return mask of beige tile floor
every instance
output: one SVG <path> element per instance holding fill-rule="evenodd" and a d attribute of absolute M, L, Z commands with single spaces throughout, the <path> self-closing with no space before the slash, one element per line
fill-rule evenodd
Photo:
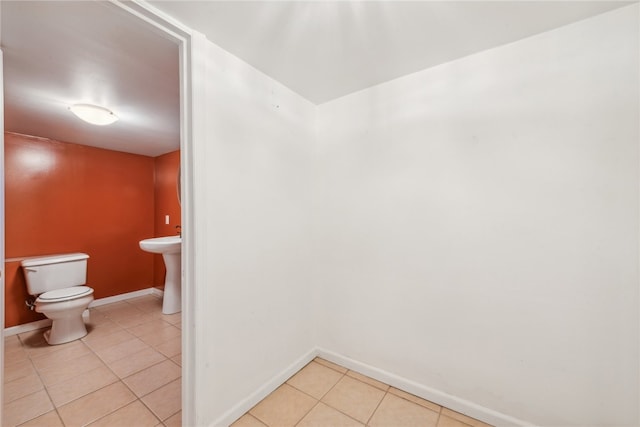
<path fill-rule="evenodd" d="M 234 423 L 231 427 L 355 427 L 359 426 L 386 427 L 490 427 L 484 423 L 410 394 L 322 359 L 316 358 Z"/>
<path fill-rule="evenodd" d="M 149 295 L 90 309 L 87 336 L 80 340 L 57 346 L 46 345 L 41 330 L 5 337 L 4 406 L 2 426 L 56 427 L 61 426 L 125 426 L 129 427 L 160 426 L 172 427 L 181 425 L 181 314 L 162 315 L 160 298 Z M 417 397 L 322 359 L 316 358 L 234 423 L 232 427 L 347 427 L 351 426 L 392 427 L 424 426 L 443 427 L 488 427 L 483 423 Z"/>
<path fill-rule="evenodd" d="M 62 345 L 50 346 L 44 341 L 41 330 L 5 337 L 4 404 L 2 426 L 39 426 L 43 427 L 72 426 L 181 426 L 181 314 L 163 315 L 161 311 L 162 299 L 151 295 L 92 308 L 88 324 L 89 334 L 82 339 Z"/>

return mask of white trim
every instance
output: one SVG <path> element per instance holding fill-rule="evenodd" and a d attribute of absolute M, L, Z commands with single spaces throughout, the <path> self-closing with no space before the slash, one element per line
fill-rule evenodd
<path fill-rule="evenodd" d="M 148 288 L 140 290 L 126 293 L 103 298 L 97 299 L 92 302 L 89 306 L 89 308 L 92 308 L 104 305 L 122 301 L 150 294 L 155 295 L 154 290 L 156 288 Z"/>
<path fill-rule="evenodd" d="M 50 319 L 43 319 L 36 321 L 32 322 L 7 328 L 4 329 L 4 337 L 15 335 L 40 329 L 51 326 L 52 320 Z"/>
<path fill-rule="evenodd" d="M 162 298 L 163 292 L 156 288 L 148 288 L 146 289 L 140 290 L 95 300 L 88 306 L 91 308 L 101 306 L 103 305 L 126 300 L 146 295 L 151 295 Z M 51 326 L 51 319 L 44 319 L 36 321 L 11 327 L 4 329 L 4 336 L 10 336 Z M 88 318 L 87 310 L 84 311 L 83 317 Z"/>
<path fill-rule="evenodd" d="M 317 355 L 322 358 L 354 371 L 370 377 L 417 396 L 484 422 L 497 426 L 529 426 L 533 424 L 484 407 L 475 403 L 449 394 L 440 390 L 435 389 L 361 362 L 322 348 L 316 348 Z"/>
<path fill-rule="evenodd" d="M 158 288 L 153 287 L 151 288 L 150 289 L 150 294 L 156 296 L 160 298 L 163 298 L 164 294 L 164 291 Z"/>
<path fill-rule="evenodd" d="M 287 381 L 292 376 L 310 362 L 318 355 L 318 348 L 314 348 L 299 358 L 286 368 L 274 376 L 263 385 L 244 399 L 239 402 L 210 425 L 215 426 L 228 426 L 234 422 L 254 406 Z"/>
<path fill-rule="evenodd" d="M 532 426 L 533 424 L 490 409 L 447 393 L 418 383 L 364 363 L 322 348 L 315 347 L 265 383 L 254 392 L 239 402 L 209 426 L 216 427 L 230 425 L 279 387 L 317 356 L 341 366 L 385 383 L 399 389 L 484 422 L 497 426 Z"/>

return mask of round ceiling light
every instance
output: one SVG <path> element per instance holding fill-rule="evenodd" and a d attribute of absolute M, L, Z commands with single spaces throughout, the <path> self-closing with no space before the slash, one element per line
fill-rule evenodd
<path fill-rule="evenodd" d="M 89 123 L 96 125 L 108 125 L 113 123 L 118 120 L 118 117 L 111 111 L 106 108 L 90 104 L 74 104 L 68 108 L 72 112 L 79 118 Z"/>

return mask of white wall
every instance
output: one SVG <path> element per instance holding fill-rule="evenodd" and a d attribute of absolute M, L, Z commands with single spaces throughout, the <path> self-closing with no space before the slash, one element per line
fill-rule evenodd
<path fill-rule="evenodd" d="M 486 409 L 542 425 L 638 425 L 639 300 L 638 289 L 639 238 L 638 95 L 638 9 L 636 5 L 383 84 L 315 108 L 310 103 L 199 36 L 193 39 L 194 72 L 193 216 L 195 283 L 193 323 L 196 345 L 194 358 L 196 425 L 224 425 L 305 358 L 315 345 L 415 382 L 418 391 L 437 391 L 461 403 L 472 402 Z"/>
<path fill-rule="evenodd" d="M 527 39 L 407 76 L 320 106 L 318 110 L 318 170 L 314 224 L 316 288 L 320 290 L 319 344 L 324 348 L 452 396 L 539 425 L 638 425 L 639 350 L 638 239 L 639 228 L 638 103 L 638 5 L 634 5 Z"/>
<path fill-rule="evenodd" d="M 197 425 L 224 425 L 243 413 L 256 393 L 283 382 L 282 374 L 309 355 L 316 341 L 312 328 L 310 290 L 310 183 L 311 149 L 314 136 L 315 106 L 195 33 L 193 43 L 194 143 L 193 148 L 194 198 L 194 222 L 195 306 L 195 408 Z"/>

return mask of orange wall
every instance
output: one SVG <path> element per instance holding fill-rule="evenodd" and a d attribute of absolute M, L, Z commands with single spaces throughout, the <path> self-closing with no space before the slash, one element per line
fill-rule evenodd
<path fill-rule="evenodd" d="M 181 211 L 177 195 L 177 177 L 180 161 L 180 151 L 175 151 L 155 158 L 155 204 L 154 215 L 155 237 L 174 235 L 177 233 L 176 226 L 181 224 Z M 154 260 L 154 286 L 164 288 L 165 267 L 161 255 L 155 255 Z M 169 225 L 165 224 L 165 215 L 169 215 Z"/>
<path fill-rule="evenodd" d="M 96 299 L 147 288 L 153 285 L 154 256 L 139 249 L 138 241 L 154 235 L 154 175 L 158 176 L 154 158 L 9 133 L 5 133 L 5 190 L 6 252 L 5 327 L 11 327 L 44 317 L 25 308 L 24 301 L 28 297 L 18 261 L 10 258 L 69 252 L 87 252 L 90 256 L 88 263 L 88 285 L 94 288 Z"/>
<path fill-rule="evenodd" d="M 5 264 L 5 327 L 9 327 L 34 321 L 44 319 L 45 316 L 29 310 L 26 308 L 25 301 L 28 296 L 26 289 L 26 285 L 24 281 L 24 276 L 20 266 L 19 260 L 14 262 L 8 261 Z"/>

